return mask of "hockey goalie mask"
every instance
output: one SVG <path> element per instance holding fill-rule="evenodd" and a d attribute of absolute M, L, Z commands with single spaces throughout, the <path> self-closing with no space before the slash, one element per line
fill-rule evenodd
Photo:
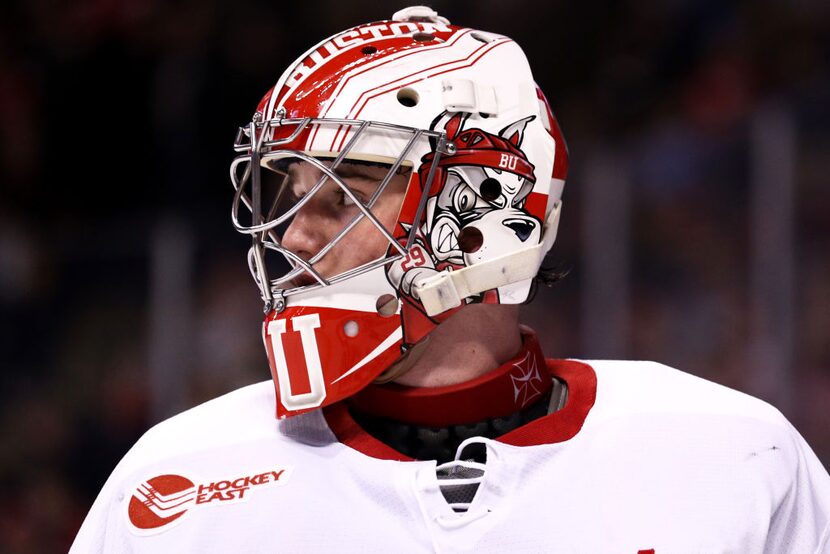
<path fill-rule="evenodd" d="M 235 192 L 232 215 L 235 228 L 253 238 L 247 261 L 265 305 L 263 340 L 276 385 L 278 418 L 298 414 L 349 397 L 374 380 L 450 315 L 470 302 L 519 304 L 528 298 L 531 282 L 556 235 L 562 188 L 567 170 L 567 153 L 556 120 L 533 78 L 522 50 L 508 37 L 453 26 L 427 7 L 414 7 L 397 12 L 392 20 L 358 26 L 323 41 L 300 57 L 261 101 L 251 122 L 240 128 L 234 145 L 238 155 L 230 169 Z"/>

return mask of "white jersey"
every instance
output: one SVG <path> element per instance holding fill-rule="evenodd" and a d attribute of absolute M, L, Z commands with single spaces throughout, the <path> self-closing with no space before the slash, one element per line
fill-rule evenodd
<path fill-rule="evenodd" d="M 762 401 L 656 363 L 607 361 L 583 362 L 549 362 L 552 372 L 569 383 L 569 398 L 564 408 L 508 434 L 507 440 L 480 439 L 488 449 L 484 477 L 467 512 L 455 513 L 439 490 L 435 461 L 404 461 L 392 451 L 361 431 L 343 408 L 309 413 L 279 422 L 274 417 L 275 394 L 271 382 L 249 386 L 190 410 L 152 428 L 121 461 L 100 493 L 72 547 L 72 553 L 189 552 L 396 552 L 727 553 L 830 553 L 830 478 L 807 444 L 778 411 Z"/>

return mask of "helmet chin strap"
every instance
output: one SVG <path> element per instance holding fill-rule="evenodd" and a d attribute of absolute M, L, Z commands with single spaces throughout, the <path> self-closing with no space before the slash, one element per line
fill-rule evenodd
<path fill-rule="evenodd" d="M 428 316 L 434 316 L 461 305 L 463 300 L 471 296 L 506 285 L 535 277 L 543 259 L 556 239 L 562 202 L 558 201 L 554 206 L 546 220 L 544 229 L 543 240 L 539 244 L 469 266 L 458 270 L 438 273 L 415 284 L 418 297 Z"/>

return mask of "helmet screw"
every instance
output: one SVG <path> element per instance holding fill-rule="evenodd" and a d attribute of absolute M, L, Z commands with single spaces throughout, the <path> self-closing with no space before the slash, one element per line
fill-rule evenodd
<path fill-rule="evenodd" d="M 355 337 L 359 332 L 359 326 L 357 322 L 353 320 L 348 320 L 344 325 L 343 329 L 346 336 L 351 337 Z"/>

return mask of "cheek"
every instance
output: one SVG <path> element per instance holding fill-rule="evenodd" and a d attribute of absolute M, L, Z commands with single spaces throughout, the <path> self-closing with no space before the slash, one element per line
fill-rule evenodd
<path fill-rule="evenodd" d="M 347 234 L 332 253 L 336 256 L 338 266 L 344 271 L 374 260 L 384 255 L 387 249 L 388 243 L 386 239 L 369 220 L 364 219 Z"/>
<path fill-rule="evenodd" d="M 384 256 L 389 246 L 389 242 L 369 219 L 364 218 L 319 262 L 319 268 L 325 275 L 330 276 L 346 271 Z M 373 207 L 372 212 L 381 224 L 391 233 L 397 218 L 404 195 L 404 191 L 394 191 L 387 190 L 383 197 Z M 326 242 L 334 238 L 338 231 L 352 219 L 353 213 L 347 216 L 343 215 L 342 221 L 338 220 L 335 232 L 331 233 Z"/>
<path fill-rule="evenodd" d="M 385 254 L 389 246 L 389 241 L 370 220 L 364 218 L 343 241 L 348 241 L 350 255 L 357 265 L 377 259 Z M 389 194 L 375 205 L 372 212 L 381 224 L 392 234 L 404 195 L 402 191 L 401 193 Z"/>
<path fill-rule="evenodd" d="M 376 206 L 373 212 L 384 227 L 391 232 L 394 230 L 394 226 L 402 204 L 404 193 L 399 193 L 401 194 L 390 195 L 386 202 L 379 202 Z"/>

